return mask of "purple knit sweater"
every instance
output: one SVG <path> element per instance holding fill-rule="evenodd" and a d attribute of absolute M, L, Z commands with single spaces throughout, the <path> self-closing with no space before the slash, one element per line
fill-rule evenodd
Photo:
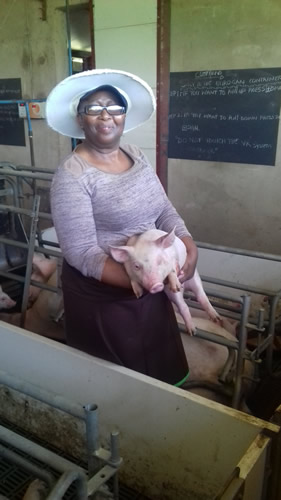
<path fill-rule="evenodd" d="M 54 224 L 63 255 L 69 264 L 77 269 L 84 275 L 100 279 L 106 258 L 109 254 L 109 245 L 124 245 L 130 236 L 155 228 L 168 232 L 176 226 L 176 236 L 181 237 L 190 235 L 185 226 L 184 222 L 168 199 L 162 186 L 157 176 L 144 155 L 137 146 L 125 145 L 121 148 L 133 159 L 133 166 L 128 170 L 119 174 L 105 173 L 86 161 L 75 152 L 66 157 L 58 168 L 54 176 L 51 189 L 51 207 Z"/>

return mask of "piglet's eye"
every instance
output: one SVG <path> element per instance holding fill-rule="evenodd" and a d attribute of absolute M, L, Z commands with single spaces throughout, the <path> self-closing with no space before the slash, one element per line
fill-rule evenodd
<path fill-rule="evenodd" d="M 141 269 L 141 268 L 140 264 L 136 263 L 134 263 L 134 267 L 136 271 L 137 269 L 137 271 Z"/>

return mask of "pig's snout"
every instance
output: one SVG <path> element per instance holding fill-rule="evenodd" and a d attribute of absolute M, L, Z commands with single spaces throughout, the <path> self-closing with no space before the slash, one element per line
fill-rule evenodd
<path fill-rule="evenodd" d="M 151 287 L 149 291 L 153 294 L 156 293 L 163 291 L 164 287 L 164 284 L 162 283 L 157 283 L 155 284 Z"/>

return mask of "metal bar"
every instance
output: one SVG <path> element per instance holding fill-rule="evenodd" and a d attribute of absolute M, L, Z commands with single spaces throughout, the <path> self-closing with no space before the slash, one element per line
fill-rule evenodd
<path fill-rule="evenodd" d="M 50 473 L 45 470 L 40 468 L 36 465 L 25 458 L 19 455 L 13 451 L 0 444 L 0 456 L 23 469 L 27 471 L 31 474 L 39 478 L 45 482 L 50 486 L 54 483 L 54 478 L 51 473 Z"/>
<path fill-rule="evenodd" d="M 18 213 L 24 215 L 31 216 L 31 210 L 20 208 L 17 206 L 8 205 L 0 204 L 0 211 L 7 212 Z M 39 217 L 43 219 L 52 220 L 52 216 L 50 214 L 42 212 L 39 212 Z"/>
<path fill-rule="evenodd" d="M 69 0 L 65 0 L 66 17 L 66 21 L 67 41 L 68 61 L 68 74 L 71 75 L 72 75 L 72 62 L 71 43 L 71 29 L 70 24 L 69 5 Z"/>
<path fill-rule="evenodd" d="M 35 166 L 21 165 L 16 165 L 16 167 L 15 167 L 18 171 L 23 170 L 29 170 L 35 173 L 37 172 L 40 173 L 48 173 L 52 175 L 54 174 L 54 170 L 53 169 L 43 168 L 38 168 L 34 165 Z M 1 162 L 0 165 L 1 167 Z"/>
<path fill-rule="evenodd" d="M 85 417 L 86 421 L 86 431 L 87 445 L 88 467 L 89 477 L 93 476 L 97 468 L 97 459 L 94 455 L 100 448 L 99 444 L 98 427 L 98 409 L 97 405 L 93 404 L 88 405 L 84 406 Z"/>
<path fill-rule="evenodd" d="M 158 0 L 157 3 L 157 105 L 156 128 L 156 172 L 166 192 L 168 188 L 168 148 L 169 126 L 168 120 L 169 114 L 169 84 L 170 62 L 170 16 L 171 9 L 170 4 L 170 0 Z"/>
<path fill-rule="evenodd" d="M 62 253 L 59 251 L 49 249 L 40 247 L 39 246 L 35 246 L 34 251 L 35 249 L 35 252 L 41 253 L 45 255 L 57 257 L 57 258 L 62 259 Z"/>
<path fill-rule="evenodd" d="M 18 379 L 12 376 L 1 370 L 0 371 L 0 383 L 7 386 L 12 389 L 22 393 L 39 401 L 79 419 L 85 420 L 85 413 L 82 406 L 75 403 L 70 402 L 63 397 L 59 395 L 55 395 L 48 391 L 40 387 Z"/>
<path fill-rule="evenodd" d="M 86 473 L 84 469 L 74 464 L 70 461 L 39 445 L 12 431 L 0 425 L 0 439 L 4 442 L 30 455 L 34 458 L 44 463 L 45 463 L 53 469 L 57 470 L 62 473 L 67 471 L 72 470 L 78 471 L 83 474 Z"/>
<path fill-rule="evenodd" d="M 1 169 L 0 171 L 0 175 L 3 176 L 25 177 L 27 178 L 44 180 L 48 180 L 52 181 L 53 175 L 45 173 L 37 173 L 26 171 L 18 171 L 6 169 Z"/>
<path fill-rule="evenodd" d="M 45 248 L 39 246 L 35 246 L 34 249 L 35 252 L 41 253 L 45 255 L 53 256 L 58 258 L 62 258 L 62 254 L 58 251 Z M 18 241 L 12 240 L 2 237 L 0 237 L 0 242 L 4 243 L 4 244 L 21 248 L 29 250 L 28 249 L 28 245 L 29 244 Z M 49 244 L 53 242 L 50 242 L 44 241 L 44 244 Z"/>
<path fill-rule="evenodd" d="M 239 321 L 240 319 L 241 309 L 237 310 L 237 312 L 232 312 L 228 311 L 225 307 L 218 306 L 218 304 L 212 301 L 212 304 L 218 309 L 223 309 L 223 311 L 222 315 L 225 317 L 233 319 Z M 187 305 L 192 308 L 199 310 L 202 310 L 202 308 L 199 304 L 195 302 L 190 302 L 188 299 L 187 301 Z"/>
<path fill-rule="evenodd" d="M 44 290 L 47 290 L 51 292 L 57 293 L 59 289 L 58 287 L 55 287 L 47 284 L 32 280 L 30 280 L 30 285 L 40 288 Z M 22 276 L 12 273 L 8 272 L 0 271 L 0 276 L 17 281 L 21 283 L 25 283 L 25 278 Z"/>
<path fill-rule="evenodd" d="M 13 194 L 13 192 L 12 188 L 7 188 L 5 189 L 1 189 L 0 192 L 0 197 L 5 197 L 9 195 Z"/>
<path fill-rule="evenodd" d="M 194 333 L 194 337 L 198 337 L 224 346 L 230 348 L 237 350 L 238 350 L 239 346 L 237 340 L 233 340 L 227 339 L 224 337 L 196 328 Z M 180 331 L 185 331 L 185 334 L 186 333 L 185 329 Z"/>
<path fill-rule="evenodd" d="M 10 184 L 13 194 L 12 192 L 14 203 L 15 206 L 19 206 L 18 203 L 18 197 L 19 199 L 18 192 L 17 179 L 13 180 L 15 179 L 8 178 L 4 176 L 2 178 L 1 173 L 1 169 L 0 172 L 0 179 L 4 178 L 3 179 L 5 182 L 6 183 Z M 2 205 L 5 206 L 7 205 Z"/>
<path fill-rule="evenodd" d="M 28 127 L 28 131 L 30 150 L 30 154 L 31 164 L 32 166 L 35 165 L 34 154 L 33 135 L 32 127 L 29 110 L 29 106 L 27 102 L 25 102 L 26 115 L 27 119 Z"/>
<path fill-rule="evenodd" d="M 235 382 L 232 403 L 233 408 L 238 409 L 240 403 L 242 383 L 242 378 L 244 366 L 244 357 L 246 349 L 247 339 L 247 330 L 246 326 L 248 321 L 249 310 L 250 310 L 251 297 L 247 295 L 244 296 L 244 301 L 239 329 L 239 347 L 237 356 L 236 369 Z"/>
<path fill-rule="evenodd" d="M 280 290 L 276 291 L 275 292 L 270 290 L 257 288 L 252 286 L 242 284 L 219 279 L 210 277 L 203 275 L 201 275 L 201 280 L 205 282 L 206 282 L 236 289 L 251 292 L 260 295 L 275 296 L 277 293 L 280 294 Z"/>
<path fill-rule="evenodd" d="M 111 442 L 111 452 L 110 465 L 114 466 L 119 467 L 123 461 L 120 456 L 119 449 L 119 434 L 118 430 L 113 432 L 112 431 L 110 436 Z M 119 483 L 118 474 L 116 470 L 116 473 L 113 478 L 113 494 L 114 500 L 118 500 L 119 496 Z"/>
<path fill-rule="evenodd" d="M 273 338 L 272 340 L 272 334 L 268 335 L 267 336 L 262 342 L 261 340 L 259 345 L 255 350 L 251 351 L 251 358 L 252 360 L 256 360 L 259 359 L 261 353 L 265 351 L 266 349 L 268 352 L 268 348 L 272 345 Z"/>
<path fill-rule="evenodd" d="M 76 470 L 71 470 L 63 473 L 63 474 L 58 481 L 48 496 L 46 500 L 61 500 L 71 485 L 72 483 L 76 482 L 76 492 L 77 496 L 74 497 L 78 500 L 88 500 L 88 493 L 87 480 L 85 474 L 80 472 Z"/>
<path fill-rule="evenodd" d="M 225 383 L 230 372 L 236 361 L 236 357 L 234 349 L 228 348 L 228 357 L 223 368 L 218 377 L 218 380 L 223 383 Z"/>
<path fill-rule="evenodd" d="M 275 327 L 275 319 L 277 306 L 280 299 L 280 295 L 277 295 L 271 300 L 270 304 L 269 319 L 268 332 L 268 336 L 271 336 L 271 342 L 267 351 L 266 356 L 266 366 L 268 371 L 272 376 L 272 369 L 273 349 L 274 345 Z"/>
<path fill-rule="evenodd" d="M 34 254 L 34 250 L 36 237 L 37 224 L 39 219 L 38 214 L 39 214 L 40 200 L 40 195 L 35 195 L 33 206 L 33 215 L 32 215 L 30 232 L 28 252 L 27 258 L 25 278 L 22 301 L 21 310 L 21 318 L 20 325 L 23 329 L 24 327 L 26 312 L 28 304 L 30 283 L 32 270 L 32 263 Z"/>
<path fill-rule="evenodd" d="M 231 296 L 219 291 L 203 287 L 207 295 L 212 297 L 230 301 L 235 303 L 242 304 L 243 302 L 243 300 L 240 295 L 240 297 Z"/>
<path fill-rule="evenodd" d="M 111 445 L 110 448 L 111 450 L 110 465 L 117 466 L 119 466 L 122 462 L 119 451 L 119 431 L 115 431 L 110 433 L 110 441 Z"/>
<path fill-rule="evenodd" d="M 57 243 L 52 241 L 44 240 L 42 237 L 40 240 L 40 245 L 43 246 L 45 245 L 52 246 L 55 248 L 60 248 L 60 245 Z"/>
<path fill-rule="evenodd" d="M 260 252 L 250 251 L 243 249 L 228 247 L 220 245 L 215 245 L 203 242 L 201 242 L 195 241 L 196 245 L 200 248 L 205 249 L 215 250 L 216 251 L 240 255 L 262 259 L 270 260 L 274 261 L 281 262 L 281 255 L 278 255 Z"/>
<path fill-rule="evenodd" d="M 17 103 L 34 102 L 45 102 L 46 100 L 46 98 L 38 98 L 36 99 L 22 99 L 18 100 L 16 99 L 4 100 L 0 100 L 0 104 L 6 104 Z"/>
<path fill-rule="evenodd" d="M 91 49 L 91 68 L 89 69 L 93 69 L 96 67 L 95 48 L 94 29 L 94 1 L 92 0 L 88 0 L 89 4 L 89 19 L 90 29 Z"/>

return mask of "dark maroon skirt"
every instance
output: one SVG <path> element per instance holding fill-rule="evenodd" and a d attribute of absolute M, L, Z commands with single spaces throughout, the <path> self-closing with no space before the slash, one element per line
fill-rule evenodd
<path fill-rule="evenodd" d="M 95 356 L 142 373 L 171 384 L 179 386 L 184 381 L 188 374 L 188 366 L 173 308 L 169 300 L 164 292 L 153 294 L 145 293 L 141 298 L 137 299 L 131 290 L 105 284 L 95 279 L 85 277 L 77 270 L 64 261 L 62 269 L 62 285 L 64 300 L 66 337 L 68 345 Z"/>

